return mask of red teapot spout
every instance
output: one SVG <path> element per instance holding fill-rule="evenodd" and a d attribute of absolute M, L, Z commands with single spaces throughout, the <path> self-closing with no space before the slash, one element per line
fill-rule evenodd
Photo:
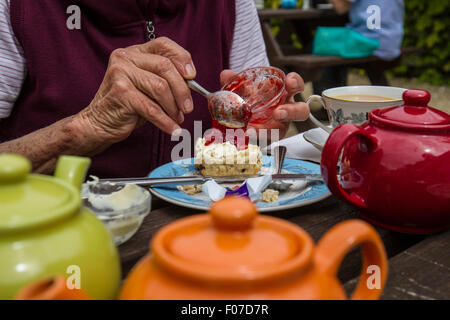
<path fill-rule="evenodd" d="M 20 291 L 16 297 L 16 300 L 93 300 L 83 290 L 74 288 L 75 289 L 70 289 L 67 285 L 67 279 L 62 276 L 56 276 L 58 277 L 47 278 L 34 283 L 24 288 Z"/>

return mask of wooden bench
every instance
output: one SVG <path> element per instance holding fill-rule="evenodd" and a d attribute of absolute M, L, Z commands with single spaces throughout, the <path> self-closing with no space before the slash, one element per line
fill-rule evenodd
<path fill-rule="evenodd" d="M 344 25 L 347 17 L 338 15 L 332 10 L 319 10 L 317 9 L 305 10 L 296 9 L 292 10 L 269 10 L 265 9 L 259 11 L 259 15 L 266 47 L 271 65 L 276 66 L 288 72 L 295 71 L 302 75 L 305 81 L 314 81 L 320 78 L 322 68 L 332 66 L 346 66 L 364 69 L 369 79 L 373 85 L 389 85 L 384 72 L 399 65 L 403 56 L 418 51 L 413 48 L 404 48 L 400 57 L 392 61 L 385 61 L 375 56 L 353 59 L 348 59 L 332 56 L 316 56 L 288 46 L 285 42 L 290 42 L 290 35 L 292 31 L 299 33 L 310 33 L 308 34 L 299 34 L 302 42 L 311 42 L 302 44 L 305 46 L 310 46 L 313 38 L 311 29 L 314 24 L 319 25 Z M 284 37 L 282 33 L 278 38 L 274 36 L 271 29 L 270 20 L 275 18 L 282 19 L 295 24 L 294 29 L 283 26 Z"/>

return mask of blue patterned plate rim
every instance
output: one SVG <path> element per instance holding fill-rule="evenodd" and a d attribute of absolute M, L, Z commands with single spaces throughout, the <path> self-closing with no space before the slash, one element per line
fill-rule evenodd
<path fill-rule="evenodd" d="M 302 193 L 290 192 L 280 193 L 280 201 L 267 203 L 258 200 L 256 204 L 260 212 L 267 212 L 284 210 L 292 208 L 304 206 L 318 202 L 330 196 L 330 192 L 324 183 L 309 186 Z M 173 187 L 154 187 L 149 189 L 154 195 L 168 202 L 176 205 L 199 210 L 207 210 L 212 202 L 202 194 L 191 196 L 184 193 Z M 170 177 L 194 174 L 197 172 L 194 163 L 194 158 L 189 158 L 176 161 L 165 164 L 153 170 L 148 177 Z M 291 173 L 307 173 L 311 174 L 320 173 L 320 166 L 316 163 L 290 158 L 286 158 L 283 166 L 283 170 Z M 262 157 L 263 168 L 273 166 L 273 157 L 267 156 Z"/>

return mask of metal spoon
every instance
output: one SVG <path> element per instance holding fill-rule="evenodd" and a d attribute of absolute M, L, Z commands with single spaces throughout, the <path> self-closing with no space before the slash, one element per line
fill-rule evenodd
<path fill-rule="evenodd" d="M 275 162 L 276 174 L 280 174 L 282 170 L 283 165 L 287 149 L 285 146 L 277 146 L 274 151 L 276 153 L 274 154 Z M 286 191 L 292 184 L 293 183 L 289 183 L 279 180 L 281 181 L 274 181 L 269 184 L 268 188 L 274 189 L 280 191 Z"/>
<path fill-rule="evenodd" d="M 234 176 L 216 176 L 218 177 L 196 175 L 172 177 L 146 177 L 124 178 L 112 178 L 93 180 L 98 183 L 92 183 L 92 186 L 106 184 L 115 185 L 119 188 L 126 184 L 138 185 L 144 187 L 152 187 L 159 185 L 173 184 L 177 185 L 194 184 L 194 183 L 201 184 L 213 179 L 217 182 L 222 184 L 229 183 L 240 183 L 249 178 L 262 177 L 261 173 L 256 175 Z M 298 179 L 311 181 L 318 181 L 323 183 L 323 177 L 319 174 L 272 174 L 273 181 L 282 180 L 298 180 Z"/>
<path fill-rule="evenodd" d="M 211 93 L 204 88 L 194 80 L 187 80 L 188 87 L 206 97 L 208 101 L 208 106 L 213 118 L 220 124 L 230 128 L 241 128 L 246 127 L 250 119 L 251 111 L 250 113 L 250 108 L 243 99 L 243 98 L 231 91 L 223 90 Z"/>

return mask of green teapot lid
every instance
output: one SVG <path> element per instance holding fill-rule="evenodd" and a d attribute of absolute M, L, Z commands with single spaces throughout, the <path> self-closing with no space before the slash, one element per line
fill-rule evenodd
<path fill-rule="evenodd" d="M 79 186 L 75 184 L 83 179 L 90 161 L 88 158 L 72 157 L 61 157 L 58 162 L 56 173 L 63 172 L 59 178 L 37 174 L 30 174 L 31 164 L 29 160 L 18 154 L 0 154 L 0 233 L 11 232 L 16 232 L 20 230 L 39 227 L 45 224 L 52 223 L 70 216 L 79 211 L 81 200 Z"/>

